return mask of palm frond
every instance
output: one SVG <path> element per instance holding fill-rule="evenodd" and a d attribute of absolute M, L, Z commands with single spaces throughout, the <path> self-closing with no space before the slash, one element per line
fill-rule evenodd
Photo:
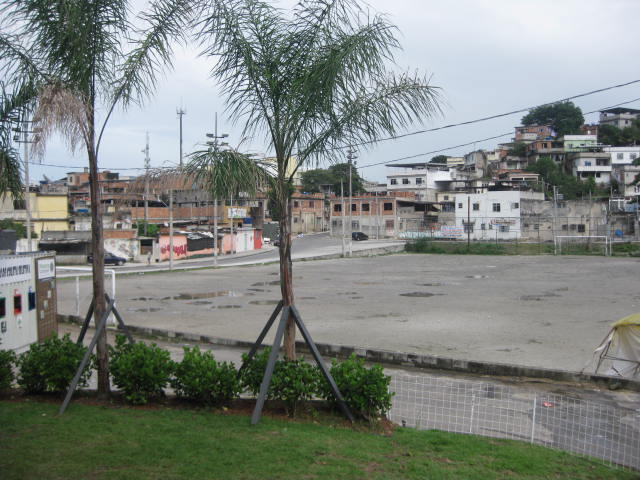
<path fill-rule="evenodd" d="M 90 134 L 88 119 L 89 114 L 88 107 L 76 93 L 59 84 L 52 84 L 42 88 L 38 97 L 38 105 L 33 119 L 34 124 L 38 126 L 39 134 L 33 148 L 33 153 L 40 156 L 44 155 L 44 149 L 47 142 L 54 132 L 59 132 L 66 140 L 71 150 L 76 151 L 79 146 L 89 144 Z"/>
<path fill-rule="evenodd" d="M 190 160 L 186 165 L 184 171 L 196 184 L 210 193 L 213 197 L 222 198 L 236 197 L 242 192 L 253 198 L 261 188 L 268 187 L 272 181 L 272 166 L 262 161 L 256 161 L 248 156 L 235 151 L 220 151 L 200 150 L 190 154 Z"/>

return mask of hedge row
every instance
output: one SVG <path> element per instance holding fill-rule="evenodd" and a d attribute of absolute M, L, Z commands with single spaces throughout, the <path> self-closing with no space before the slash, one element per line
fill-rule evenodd
<path fill-rule="evenodd" d="M 133 404 L 144 404 L 151 398 L 164 394 L 164 389 L 170 385 L 178 397 L 204 406 L 218 406 L 227 405 L 245 391 L 257 396 L 270 352 L 269 347 L 249 360 L 243 353 L 243 367 L 239 373 L 232 362 L 218 362 L 210 351 L 202 351 L 196 346 L 191 348 L 185 347 L 183 359 L 179 362 L 172 361 L 168 352 L 154 344 L 139 342 L 130 345 L 123 336 L 117 335 L 115 346 L 110 347 L 110 366 L 113 382 L 123 393 L 126 399 Z M 65 392 L 68 388 L 78 365 L 86 352 L 86 347 L 76 344 L 67 334 L 61 338 L 55 336 L 40 344 L 32 344 L 30 349 L 17 357 L 10 351 L 0 351 L 0 389 L 10 388 L 14 381 L 28 393 Z M 353 355 L 342 363 L 333 362 L 330 371 L 345 400 L 353 412 L 369 420 L 386 414 L 390 410 L 392 394 L 389 390 L 390 377 L 385 375 L 380 364 L 367 368 L 362 360 Z M 267 398 L 283 402 L 288 414 L 294 415 L 301 402 L 319 397 L 335 405 L 335 399 L 319 368 L 299 359 L 292 361 L 281 359 L 276 362 Z M 96 363 L 93 357 L 81 377 L 80 386 L 85 386 Z M 19 373 L 14 377 L 14 364 Z"/>

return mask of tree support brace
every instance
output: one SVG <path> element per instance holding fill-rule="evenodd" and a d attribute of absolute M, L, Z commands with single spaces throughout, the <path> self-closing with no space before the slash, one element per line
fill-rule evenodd
<path fill-rule="evenodd" d="M 279 352 L 286 324 L 290 316 L 293 316 L 295 322 L 321 371 L 323 376 L 330 386 L 340 408 L 348 419 L 353 422 L 354 418 L 321 356 L 296 307 L 292 305 L 290 306 L 283 306 L 282 300 L 277 306 L 261 333 L 249 352 L 248 361 L 252 359 L 281 310 L 282 312 L 277 328 L 273 344 L 267 364 L 256 403 L 251 420 L 251 424 L 254 425 L 258 423 L 261 417 L 263 408 Z"/>
<path fill-rule="evenodd" d="M 77 369 L 73 380 L 68 390 L 65 398 L 59 410 L 59 415 L 63 414 L 68 406 L 80 380 L 82 373 L 85 368 L 96 345 L 100 335 L 105 328 L 109 316 L 112 312 L 117 320 L 120 328 L 124 331 L 130 343 L 133 344 L 134 340 L 117 309 L 115 306 L 115 299 L 111 299 L 106 293 L 105 298 L 107 302 L 107 307 L 102 317 L 97 321 L 95 333 L 86 352 Z M 91 303 L 81 329 L 77 342 L 78 344 L 82 344 L 95 309 L 95 299 L 92 299 Z"/>

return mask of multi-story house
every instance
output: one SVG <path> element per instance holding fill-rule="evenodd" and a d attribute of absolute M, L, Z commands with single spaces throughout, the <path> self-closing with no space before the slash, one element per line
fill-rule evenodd
<path fill-rule="evenodd" d="M 640 110 L 632 109 L 624 107 L 618 107 L 600 111 L 599 121 L 600 125 L 611 125 L 621 129 L 631 126 L 634 120 L 640 117 Z"/>

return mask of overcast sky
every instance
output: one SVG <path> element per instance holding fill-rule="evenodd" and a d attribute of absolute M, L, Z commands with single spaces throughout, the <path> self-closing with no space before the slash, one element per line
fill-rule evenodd
<path fill-rule="evenodd" d="M 411 132 L 508 112 L 639 79 L 637 21 L 640 17 L 640 0 L 369 0 L 372 10 L 386 14 L 398 28 L 403 50 L 397 54 L 398 70 L 415 70 L 432 76 L 432 84 L 441 88 L 444 100 L 442 117 L 427 119 L 407 131 Z M 175 68 L 159 84 L 157 95 L 142 108 L 133 108 L 115 115 L 107 128 L 100 153 L 99 168 L 119 171 L 124 175 L 137 175 L 139 171 L 125 169 L 144 166 L 145 133 L 149 131 L 151 166 L 174 165 L 179 161 L 179 124 L 175 109 L 181 106 L 187 112 L 183 119 L 183 149 L 186 154 L 205 142 L 205 133 L 213 131 L 214 113 L 218 112 L 218 132 L 230 134 L 229 142 L 238 145 L 240 128 L 227 122 L 219 90 L 208 74 L 210 67 L 206 59 L 197 58 L 197 48 L 176 50 Z M 516 114 L 504 118 L 405 137 L 359 151 L 358 164 L 362 177 L 383 182 L 390 168 L 369 165 L 427 153 L 410 161 L 426 161 L 439 153 L 455 156 L 480 148 L 494 148 L 497 143 L 508 141 L 510 136 L 483 142 L 479 140 L 513 131 L 524 114 Z M 79 170 L 87 165 L 86 154 L 71 155 L 60 142 L 52 142 L 42 162 L 63 167 L 31 166 L 32 183 L 40 180 L 44 174 L 53 179 L 61 178 L 69 171 Z M 640 98 L 640 83 L 573 100 L 585 113 Z M 270 153 L 260 138 L 243 145 L 243 149 L 258 153 Z M 584 115 L 588 123 L 597 122 L 597 114 Z M 640 100 L 626 106 L 640 109 Z M 475 142 L 465 147 L 450 147 Z"/>

